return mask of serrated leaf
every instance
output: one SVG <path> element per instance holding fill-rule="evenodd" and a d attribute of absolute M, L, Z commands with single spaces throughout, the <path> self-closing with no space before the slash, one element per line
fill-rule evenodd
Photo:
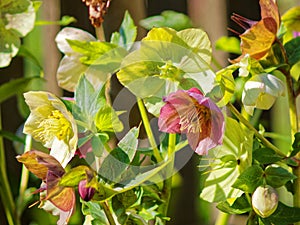
<path fill-rule="evenodd" d="M 215 44 L 215 48 L 218 50 L 221 50 L 229 53 L 240 54 L 241 54 L 240 46 L 240 42 L 238 38 L 234 37 L 230 37 L 224 36 L 217 40 Z"/>
<path fill-rule="evenodd" d="M 118 148 L 112 150 L 109 155 L 105 158 L 98 172 L 98 174 L 104 178 L 105 179 L 110 181 L 114 183 L 118 183 L 120 181 L 120 177 L 121 175 L 125 170 L 128 166 L 130 162 L 128 156 L 122 149 Z"/>
<path fill-rule="evenodd" d="M 285 44 L 284 47 L 286 51 L 288 59 L 288 61 L 290 65 L 291 66 L 299 62 L 300 58 L 300 37 L 295 37 L 297 38 L 294 38 Z"/>
<path fill-rule="evenodd" d="M 121 132 L 123 129 L 123 125 L 121 121 L 119 120 L 118 115 L 114 110 L 113 108 L 107 105 L 101 108 L 100 108 L 95 117 L 95 124 L 97 128 L 100 132 Z"/>
<path fill-rule="evenodd" d="M 232 186 L 235 188 L 237 188 L 247 193 L 253 193 L 255 189 L 259 186 L 263 184 L 263 178 L 264 172 L 262 168 L 258 165 L 255 165 L 248 168 L 242 173 L 240 175 L 237 179 Z"/>
<path fill-rule="evenodd" d="M 13 96 L 30 90 L 30 83 L 36 79 L 43 80 L 42 78 L 38 77 L 31 77 L 27 78 L 20 78 L 13 80 L 10 81 L 0 86 L 0 103 L 1 103 Z"/>
<path fill-rule="evenodd" d="M 237 68 L 238 67 L 233 65 L 225 68 L 221 70 L 216 73 L 215 84 L 214 88 L 208 94 L 216 103 L 219 107 L 222 107 L 226 105 L 230 101 L 234 94 L 235 90 L 235 81 L 232 74 Z"/>
<path fill-rule="evenodd" d="M 132 161 L 135 155 L 137 150 L 138 144 L 139 128 L 135 127 L 133 127 L 120 141 L 118 144 L 118 145 L 122 150 L 126 152 L 129 158 L 130 162 Z"/>
<path fill-rule="evenodd" d="M 122 47 L 128 51 L 130 50 L 136 38 L 137 34 L 137 28 L 135 25 L 133 20 L 130 15 L 128 11 L 126 11 L 120 28 L 118 32 L 113 33 L 112 37 L 111 38 L 111 43 L 118 45 L 121 47 Z"/>
<path fill-rule="evenodd" d="M 296 179 L 297 177 L 285 169 L 279 166 L 275 165 L 269 165 L 265 170 L 265 175 L 266 183 L 271 186 L 275 188 L 278 188 L 284 185 L 289 181 Z"/>
<path fill-rule="evenodd" d="M 85 76 L 81 76 L 79 82 L 75 91 L 75 101 L 80 110 L 81 118 L 88 126 L 87 128 L 91 130 L 92 130 L 93 125 L 95 116 L 98 111 L 102 106 L 106 104 L 104 89 L 104 85 L 97 90 L 94 89 L 93 85 L 89 82 Z"/>
<path fill-rule="evenodd" d="M 92 222 L 92 224 L 103 225 L 108 225 L 109 223 L 103 210 L 101 207 L 99 202 L 90 201 L 88 202 L 82 202 L 82 211 L 84 215 L 91 215 L 93 219 Z"/>
<path fill-rule="evenodd" d="M 154 27 L 169 27 L 174 29 L 178 31 L 188 28 L 192 28 L 192 22 L 190 18 L 186 15 L 182 13 L 177 12 L 170 10 L 166 10 L 161 13 L 161 15 L 152 16 L 144 19 L 140 21 L 140 25 L 145 28 L 149 30 L 153 28 Z"/>
<path fill-rule="evenodd" d="M 273 150 L 268 148 L 260 148 L 253 151 L 253 158 L 259 162 L 259 163 L 264 164 L 269 164 L 274 163 L 283 159 L 284 158 L 276 154 L 277 153 Z"/>
<path fill-rule="evenodd" d="M 300 150 L 300 132 L 299 132 L 295 134 L 294 137 L 294 141 L 292 145 L 293 149 L 293 150 L 290 155 L 290 157 L 292 157 L 296 155 Z"/>
<path fill-rule="evenodd" d="M 269 222 L 267 224 L 271 223 L 275 225 L 285 225 L 292 224 L 296 222 L 300 221 L 300 208 L 293 207 L 289 207 L 280 202 L 279 202 L 278 206 L 276 210 L 272 215 L 267 218 L 260 218 L 264 221 L 265 221 Z"/>
<path fill-rule="evenodd" d="M 217 202 L 224 201 L 229 198 L 233 198 L 240 197 L 244 193 L 240 190 L 232 187 L 238 176 L 247 168 L 251 165 L 252 161 L 252 153 L 253 133 L 249 131 L 243 129 L 239 123 L 235 120 L 230 118 L 226 118 L 226 122 L 225 135 L 223 141 L 223 145 L 217 148 L 210 150 L 207 157 L 205 157 L 201 160 L 208 160 L 210 166 L 209 171 L 211 171 L 205 181 L 203 190 L 200 196 L 203 199 L 209 202 Z M 230 155 L 232 157 L 223 157 Z"/>
<path fill-rule="evenodd" d="M 229 214 L 243 214 L 248 212 L 252 210 L 252 208 L 247 199 L 245 196 L 246 195 L 243 195 L 235 200 L 233 204 L 231 204 L 227 201 L 224 201 L 217 204 L 217 208 L 222 211 Z"/>
<path fill-rule="evenodd" d="M 65 173 L 62 177 L 59 183 L 61 186 L 74 187 L 78 186 L 78 184 L 81 180 L 88 179 L 88 175 L 92 173 L 92 172 L 89 167 L 82 165 L 75 167 Z"/>
<path fill-rule="evenodd" d="M 88 41 L 68 40 L 69 44 L 74 51 L 81 54 L 80 62 L 87 65 L 96 65 L 101 68 L 102 71 L 109 72 L 113 73 L 117 71 L 120 67 L 122 60 L 128 53 L 125 49 L 114 44 L 106 42 Z"/>

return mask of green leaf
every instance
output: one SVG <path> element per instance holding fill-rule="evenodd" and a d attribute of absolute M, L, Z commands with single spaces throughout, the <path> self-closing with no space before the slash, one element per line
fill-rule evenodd
<path fill-rule="evenodd" d="M 252 208 L 247 199 L 244 194 L 243 196 L 239 197 L 235 200 L 233 204 L 231 204 L 227 201 L 224 201 L 217 204 L 217 208 L 222 211 L 229 214 L 243 214 L 248 212 L 252 210 Z"/>
<path fill-rule="evenodd" d="M 208 162 L 209 166 L 209 171 L 211 171 L 205 181 L 203 190 L 200 196 L 203 199 L 209 202 L 217 202 L 224 201 L 229 198 L 236 198 L 241 196 L 243 192 L 240 190 L 232 187 L 238 176 L 247 168 L 252 164 L 252 153 L 253 133 L 241 127 L 241 125 L 235 120 L 227 117 L 226 122 L 225 135 L 223 141 L 223 145 L 208 152 L 208 156 L 202 158 L 202 162 Z"/>
<path fill-rule="evenodd" d="M 153 16 L 147 18 L 140 21 L 140 25 L 145 28 L 149 30 L 153 28 L 154 27 L 169 27 L 174 29 L 178 31 L 188 28 L 192 28 L 192 22 L 190 18 L 186 15 L 182 13 L 177 12 L 170 10 L 166 10 L 161 13 L 161 15 Z"/>
<path fill-rule="evenodd" d="M 24 58 L 29 59 L 35 64 L 33 65 L 37 66 L 40 71 L 44 70 L 43 69 L 43 68 L 39 61 L 34 55 L 34 54 L 31 53 L 30 50 L 23 45 L 21 46 L 20 46 L 18 54 L 20 56 L 26 57 Z"/>
<path fill-rule="evenodd" d="M 62 186 L 73 187 L 77 187 L 80 181 L 88 178 L 88 174 L 92 173 L 92 172 L 89 167 L 82 165 L 73 168 L 64 174 L 61 179 L 59 184 Z"/>
<path fill-rule="evenodd" d="M 300 150 L 300 132 L 299 132 L 295 134 L 294 137 L 294 141 L 292 145 L 293 149 L 293 150 L 290 155 L 290 157 L 292 157 L 296 155 Z"/>
<path fill-rule="evenodd" d="M 128 155 L 121 149 L 119 148 L 115 148 L 117 149 L 112 150 L 109 155 L 105 158 L 98 172 L 99 175 L 105 179 L 110 181 L 114 183 L 118 183 L 120 181 L 120 177 L 122 173 L 123 173 L 130 163 Z"/>
<path fill-rule="evenodd" d="M 265 170 L 266 183 L 271 186 L 275 188 L 278 188 L 284 185 L 289 181 L 296 179 L 297 177 L 285 169 L 279 166 L 275 165 L 269 165 Z"/>
<path fill-rule="evenodd" d="M 30 83 L 37 79 L 42 80 L 43 80 L 42 78 L 38 77 L 30 77 L 28 78 L 20 78 L 13 80 L 10 81 L 0 86 L 0 103 L 1 103 L 13 96 L 17 94 L 23 93 L 30 90 Z"/>
<path fill-rule="evenodd" d="M 285 44 L 284 47 L 286 51 L 288 57 L 288 61 L 290 65 L 291 66 L 299 62 L 300 58 L 300 37 L 295 37 L 297 38 L 294 38 Z"/>
<path fill-rule="evenodd" d="M 104 144 L 108 141 L 109 138 L 107 134 L 103 133 L 104 134 L 98 133 L 97 135 L 93 136 L 91 140 L 92 150 L 96 157 L 102 157 L 105 148 Z"/>
<path fill-rule="evenodd" d="M 114 110 L 113 108 L 107 105 L 101 108 L 100 108 L 95 117 L 95 124 L 97 128 L 100 132 L 121 132 L 123 129 L 123 125 L 121 121 L 119 120 L 118 115 Z"/>
<path fill-rule="evenodd" d="M 119 195 L 112 197 L 112 208 L 114 212 L 114 213 L 117 217 L 118 222 L 121 224 L 125 224 L 127 219 L 128 219 L 128 215 L 126 213 L 126 209 L 122 203 L 122 201 L 121 201 L 116 197 Z"/>
<path fill-rule="evenodd" d="M 128 11 L 126 11 L 120 28 L 118 32 L 113 33 L 111 39 L 111 43 L 115 44 L 121 47 L 122 47 L 128 51 L 130 50 L 136 38 L 137 34 L 137 28 L 135 25 L 133 20 L 130 15 Z"/>
<path fill-rule="evenodd" d="M 113 73 L 120 69 L 120 65 L 123 59 L 128 53 L 125 49 L 114 44 L 106 42 L 89 41 L 67 40 L 72 49 L 76 52 L 81 53 L 80 62 L 87 65 L 97 65 L 103 71 Z"/>
<path fill-rule="evenodd" d="M 281 19 L 284 25 L 288 30 L 293 31 L 300 31 L 300 24 L 299 26 L 300 18 L 300 6 L 297 6 L 290 9 L 283 15 Z"/>
<path fill-rule="evenodd" d="M 260 148 L 253 151 L 253 158 L 259 162 L 259 163 L 264 164 L 269 164 L 274 163 L 283 159 L 284 158 L 276 154 L 277 153 L 273 150 L 268 148 Z"/>
<path fill-rule="evenodd" d="M 71 16 L 64 15 L 61 19 L 62 20 L 56 21 L 36 21 L 35 24 L 37 26 L 54 25 L 66 26 L 72 23 L 73 23 L 77 22 L 76 18 Z"/>
<path fill-rule="evenodd" d="M 233 65 L 225 68 L 217 72 L 215 80 L 215 86 L 208 95 L 210 97 L 214 100 L 219 107 L 223 107 L 223 106 L 227 105 L 228 102 L 230 102 L 234 94 L 235 90 L 235 81 L 232 74 L 237 68 L 238 67 Z"/>
<path fill-rule="evenodd" d="M 221 50 L 226 52 L 240 55 L 241 54 L 240 43 L 239 39 L 235 37 L 231 37 L 223 36 L 217 40 L 215 44 L 215 48 L 218 50 Z"/>
<path fill-rule="evenodd" d="M 82 211 L 84 215 L 91 215 L 93 219 L 92 224 L 103 225 L 109 225 L 109 223 L 103 210 L 101 207 L 99 202 L 96 202 L 92 201 L 86 202 L 82 201 Z"/>
<path fill-rule="evenodd" d="M 118 144 L 119 147 L 124 151 L 125 151 L 129 158 L 130 162 L 132 161 L 136 153 L 138 146 L 138 140 L 139 132 L 139 128 L 133 127 L 120 141 Z"/>
<path fill-rule="evenodd" d="M 276 210 L 270 217 L 266 218 L 262 218 L 261 217 L 262 221 L 267 221 L 268 223 L 266 224 L 270 224 L 271 223 L 275 225 L 285 225 L 292 224 L 296 222 L 300 221 L 300 208 L 293 207 L 289 207 L 280 202 L 279 202 L 278 206 Z"/>
<path fill-rule="evenodd" d="M 106 88 L 103 84 L 98 90 L 95 90 L 92 84 L 87 80 L 86 76 L 81 76 L 81 77 L 75 91 L 75 101 L 80 110 L 81 118 L 88 126 L 87 128 L 91 130 L 93 129 L 94 119 L 98 111 L 102 106 L 106 104 L 104 89 Z"/>
<path fill-rule="evenodd" d="M 240 175 L 237 179 L 232 186 L 235 188 L 237 188 L 247 193 L 253 193 L 255 189 L 259 186 L 263 184 L 263 178 L 264 172 L 262 168 L 258 165 L 255 165 L 248 168 L 242 173 Z"/>
<path fill-rule="evenodd" d="M 15 134 L 8 131 L 0 130 L 0 136 L 1 136 L 9 140 L 14 142 L 18 142 L 24 144 L 25 144 L 25 142 L 24 138 L 22 138 L 16 135 Z"/>
<path fill-rule="evenodd" d="M 25 36 L 32 30 L 34 26 L 35 16 L 35 10 L 31 1 L 27 0 L 8 0 L 0 3 L 0 34 L 1 32 L 0 41 L 0 68 L 5 67 L 9 65 L 11 60 L 17 53 L 20 46 L 20 38 Z"/>

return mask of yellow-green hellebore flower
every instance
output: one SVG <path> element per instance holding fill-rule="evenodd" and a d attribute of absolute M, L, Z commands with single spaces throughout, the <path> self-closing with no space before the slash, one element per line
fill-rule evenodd
<path fill-rule="evenodd" d="M 31 111 L 30 115 L 25 123 L 23 132 L 32 136 L 36 140 L 42 143 L 46 147 L 51 149 L 50 154 L 54 157 L 61 163 L 62 167 L 66 167 L 68 163 L 73 157 L 76 151 L 78 138 L 77 133 L 77 126 L 72 115 L 61 100 L 51 93 L 39 91 L 31 91 L 24 94 L 25 100 Z"/>
<path fill-rule="evenodd" d="M 255 108 L 266 110 L 270 108 L 274 103 L 278 96 L 284 96 L 285 92 L 285 87 L 283 82 L 278 78 L 273 75 L 269 74 L 260 74 L 254 76 L 248 80 L 245 84 L 244 89 L 242 95 L 242 101 L 244 105 L 245 109 L 248 114 L 252 115 Z"/>

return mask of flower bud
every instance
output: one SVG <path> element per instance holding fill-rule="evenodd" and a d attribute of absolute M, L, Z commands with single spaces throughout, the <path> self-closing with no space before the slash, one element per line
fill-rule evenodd
<path fill-rule="evenodd" d="M 276 209 L 278 205 L 278 194 L 276 190 L 272 187 L 268 185 L 264 185 L 266 186 L 259 186 L 254 192 L 252 196 L 252 206 L 254 210 L 257 214 L 263 218 L 265 218 L 273 214 Z"/>
<path fill-rule="evenodd" d="M 81 198 L 85 201 L 90 201 L 93 197 L 95 193 L 95 189 L 92 187 L 86 187 L 87 181 L 88 180 L 81 180 L 78 185 L 78 190 Z"/>

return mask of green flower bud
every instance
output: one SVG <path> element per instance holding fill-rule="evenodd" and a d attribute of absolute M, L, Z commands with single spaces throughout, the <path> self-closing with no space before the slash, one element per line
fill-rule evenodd
<path fill-rule="evenodd" d="M 252 206 L 254 210 L 257 214 L 263 218 L 269 217 L 272 213 L 273 214 L 276 209 L 278 205 L 278 194 L 276 190 L 272 187 L 268 185 L 264 185 L 266 186 L 259 186 L 254 192 L 252 196 Z"/>

